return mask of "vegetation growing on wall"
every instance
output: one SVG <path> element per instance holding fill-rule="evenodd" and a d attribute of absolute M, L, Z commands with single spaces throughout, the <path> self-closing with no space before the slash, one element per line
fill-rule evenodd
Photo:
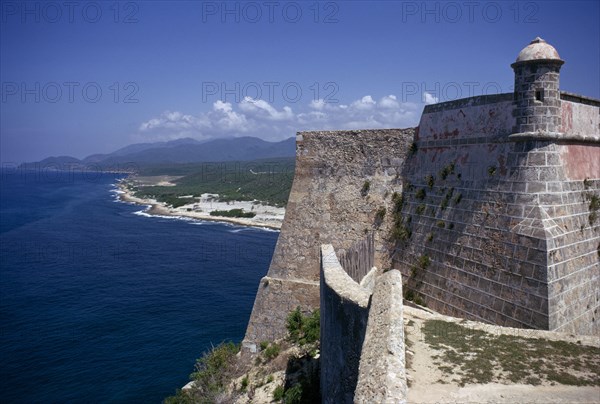
<path fill-rule="evenodd" d="M 434 186 L 435 180 L 433 176 L 431 175 L 429 175 L 425 177 L 425 181 L 429 188 L 432 188 Z"/>
<path fill-rule="evenodd" d="M 410 145 L 409 148 L 409 157 L 410 157 L 414 156 L 417 152 L 418 151 L 418 147 L 417 143 L 413 141 Z"/>
<path fill-rule="evenodd" d="M 410 226 L 411 220 L 409 216 L 406 220 L 402 215 L 402 209 L 404 205 L 404 195 L 394 192 L 392 196 L 392 200 L 394 204 L 392 211 L 394 223 L 392 229 L 390 236 L 392 240 L 401 241 L 407 241 L 412 235 L 412 230 Z"/>
<path fill-rule="evenodd" d="M 362 196 L 366 196 L 368 193 L 370 189 L 371 184 L 369 180 L 365 180 L 362 186 L 361 190 L 361 194 Z"/>
<path fill-rule="evenodd" d="M 600 198 L 598 195 L 594 194 L 587 194 L 587 198 L 589 202 L 589 210 L 590 212 L 588 218 L 590 224 L 592 227 L 595 223 L 598 217 L 598 212 L 600 209 Z"/>
<path fill-rule="evenodd" d="M 452 162 L 451 163 L 444 167 L 440 172 L 440 178 L 445 181 L 449 174 L 454 174 L 455 164 L 456 163 Z"/>

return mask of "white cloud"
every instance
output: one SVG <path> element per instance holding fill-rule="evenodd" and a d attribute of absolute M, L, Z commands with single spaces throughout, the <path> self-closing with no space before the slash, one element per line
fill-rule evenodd
<path fill-rule="evenodd" d="M 268 120 L 281 121 L 293 119 L 294 115 L 291 108 L 287 106 L 283 107 L 283 111 L 278 111 L 266 101 L 262 100 L 256 100 L 250 97 L 245 97 L 240 104 L 240 109 L 244 112 L 256 117 L 268 119 Z"/>
<path fill-rule="evenodd" d="M 379 101 L 378 105 L 382 107 L 382 108 L 391 109 L 396 109 L 400 108 L 400 104 L 398 103 L 397 98 L 395 95 L 387 95 L 389 96 L 385 96 Z"/>
<path fill-rule="evenodd" d="M 136 135 L 136 140 L 148 141 L 169 140 L 184 137 L 192 137 L 200 140 L 222 136 L 232 136 L 243 135 L 256 136 L 270 140 L 280 140 L 294 135 L 297 131 L 308 130 L 320 130 L 386 128 L 400 128 L 413 126 L 418 123 L 419 105 L 406 102 L 401 104 L 395 95 L 385 95 L 377 101 L 369 94 L 348 104 L 329 103 L 321 99 L 311 101 L 303 108 L 299 104 L 297 113 L 288 106 L 277 108 L 265 100 L 246 97 L 238 104 L 220 101 L 214 102 L 210 111 L 194 115 L 185 114 L 177 111 L 165 111 L 158 117 L 153 118 L 141 124 Z"/>
<path fill-rule="evenodd" d="M 376 105 L 376 103 L 370 95 L 369 95 L 362 97 L 362 99 L 354 101 L 350 106 L 350 107 L 355 109 L 358 110 L 369 110 L 373 109 Z"/>
<path fill-rule="evenodd" d="M 430 104 L 434 104 L 439 102 L 439 98 L 434 96 L 428 92 L 425 91 L 423 94 L 423 99 L 425 103 L 425 104 L 429 105 Z"/>

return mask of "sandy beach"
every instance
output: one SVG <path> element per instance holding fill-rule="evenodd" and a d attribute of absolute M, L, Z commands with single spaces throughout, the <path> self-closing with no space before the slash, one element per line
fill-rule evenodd
<path fill-rule="evenodd" d="M 183 217 L 209 221 L 224 222 L 238 225 L 279 230 L 282 224 L 286 209 L 267 205 L 263 205 L 252 201 L 232 201 L 226 202 L 218 201 L 218 194 L 203 194 L 192 203 L 173 208 L 162 202 L 152 199 L 140 198 L 135 196 L 129 187 L 132 183 L 132 179 L 125 179 L 117 183 L 119 199 L 124 202 L 147 206 L 147 208 L 144 212 L 151 215 L 164 216 Z M 209 215 L 213 211 L 227 211 L 233 209 L 242 209 L 246 212 L 253 212 L 257 214 L 252 218 L 239 218 L 216 216 Z M 162 178 L 160 185 L 168 186 L 168 182 Z"/>

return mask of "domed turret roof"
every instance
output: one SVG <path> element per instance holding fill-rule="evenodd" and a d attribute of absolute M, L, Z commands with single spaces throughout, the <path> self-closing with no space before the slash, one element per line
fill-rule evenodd
<path fill-rule="evenodd" d="M 565 63 L 561 59 L 556 49 L 551 45 L 541 38 L 537 37 L 527 46 L 520 52 L 514 64 L 520 64 L 520 63 L 540 60 L 554 60 L 561 63 Z"/>

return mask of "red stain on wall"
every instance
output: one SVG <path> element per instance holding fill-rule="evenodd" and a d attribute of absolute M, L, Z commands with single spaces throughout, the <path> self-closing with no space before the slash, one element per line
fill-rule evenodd
<path fill-rule="evenodd" d="M 450 132 L 446 131 L 445 132 L 441 134 L 440 138 L 442 139 L 455 138 L 459 136 L 459 131 L 458 129 L 454 129 L 454 130 Z"/>
<path fill-rule="evenodd" d="M 564 133 L 568 133 L 572 129 L 573 125 L 573 113 L 571 104 L 567 102 L 563 102 L 561 106 L 561 119 L 562 121 L 560 131 Z"/>
<path fill-rule="evenodd" d="M 600 178 L 600 146 L 594 145 L 568 145 L 564 147 L 561 155 L 565 169 L 566 175 L 569 180 L 598 179 Z"/>

